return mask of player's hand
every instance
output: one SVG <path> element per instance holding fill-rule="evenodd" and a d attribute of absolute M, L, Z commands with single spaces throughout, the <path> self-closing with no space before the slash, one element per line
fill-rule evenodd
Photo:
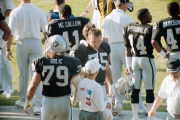
<path fill-rule="evenodd" d="M 109 95 L 110 97 L 114 97 L 115 95 L 115 88 L 114 84 L 110 85 L 109 86 Z"/>
<path fill-rule="evenodd" d="M 6 51 L 6 53 L 7 59 L 11 61 L 11 58 L 13 58 L 12 53 L 11 51 Z"/>
<path fill-rule="evenodd" d="M 148 113 L 149 118 L 151 118 L 155 115 L 156 111 L 157 110 L 153 110 L 151 109 Z"/>
<path fill-rule="evenodd" d="M 43 37 L 42 40 L 42 44 L 44 44 L 47 38 L 45 37 Z"/>
<path fill-rule="evenodd" d="M 24 107 L 24 109 L 25 113 L 29 115 L 29 111 L 28 110 L 29 108 L 33 109 L 32 106 L 31 101 L 26 100 Z"/>
<path fill-rule="evenodd" d="M 106 104 L 106 108 L 111 109 L 111 105 L 112 104 L 108 103 Z"/>
<path fill-rule="evenodd" d="M 170 52 L 166 53 L 166 55 L 164 59 L 169 58 Z"/>
<path fill-rule="evenodd" d="M 86 13 L 85 11 L 80 14 L 81 17 L 85 17 L 87 15 L 87 11 Z"/>
<path fill-rule="evenodd" d="M 129 68 L 126 68 L 125 73 L 127 75 L 129 75 L 131 72 L 131 67 L 127 67 Z"/>
<path fill-rule="evenodd" d="M 71 106 L 74 107 L 76 105 L 76 101 L 77 91 L 76 89 L 75 92 L 72 97 L 70 97 L 71 102 Z"/>
<path fill-rule="evenodd" d="M 0 46 L 0 51 L 2 49 Z"/>

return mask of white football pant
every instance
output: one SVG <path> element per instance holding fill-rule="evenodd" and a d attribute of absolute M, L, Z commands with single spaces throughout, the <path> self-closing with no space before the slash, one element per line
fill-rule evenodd
<path fill-rule="evenodd" d="M 5 45 L 0 51 L 0 88 L 4 87 L 2 88 L 5 90 L 13 90 L 12 79 L 12 70 L 11 61 L 7 59 L 6 52 L 7 45 Z M 0 37 L 2 37 L 4 33 L 0 28 Z M 2 40 L 1 38 L 0 40 Z"/>
<path fill-rule="evenodd" d="M 25 102 L 26 98 L 27 89 L 29 81 L 29 65 L 30 67 L 31 75 L 31 79 L 34 72 L 32 70 L 32 61 L 37 58 L 42 57 L 42 51 L 41 40 L 40 40 L 33 38 L 25 38 L 21 40 L 19 40 L 17 41 L 16 46 L 16 54 L 18 67 L 20 72 L 19 83 L 19 89 L 18 94 L 20 95 L 21 101 Z M 41 87 L 41 83 L 40 83 L 36 90 L 36 92 L 34 98 L 33 97 L 32 102 L 33 106 L 37 106 L 41 107 L 42 103 Z"/>
<path fill-rule="evenodd" d="M 125 74 L 121 72 L 123 71 L 122 70 L 123 64 L 126 69 L 125 55 L 125 51 L 124 42 L 118 42 L 120 43 L 116 43 L 110 44 L 111 52 L 110 54 L 111 66 L 113 81 L 114 85 L 116 83 L 119 78 L 121 78 L 122 74 Z M 115 97 L 117 97 L 121 102 L 123 105 L 123 96 L 118 93 L 116 89 L 115 90 Z M 142 99 L 141 93 L 140 91 L 139 98 L 139 107 L 144 106 Z"/>
<path fill-rule="evenodd" d="M 41 119 L 44 120 L 72 120 L 72 107 L 70 105 L 70 100 L 69 95 L 64 95 L 66 96 L 56 97 L 49 97 L 43 96 L 42 104 L 41 115 Z"/>

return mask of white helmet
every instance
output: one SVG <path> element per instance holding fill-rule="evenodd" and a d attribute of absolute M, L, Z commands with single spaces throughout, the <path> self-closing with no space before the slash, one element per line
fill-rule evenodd
<path fill-rule="evenodd" d="M 65 39 L 60 35 L 54 35 L 50 37 L 49 37 L 47 41 L 45 42 L 46 50 L 44 51 L 54 52 L 58 55 L 61 55 L 66 52 L 67 48 L 67 43 Z"/>
<path fill-rule="evenodd" d="M 121 95 L 127 95 L 131 92 L 133 88 L 133 84 L 125 80 L 127 79 L 124 78 L 119 78 L 117 82 L 116 84 L 115 82 L 115 86 L 117 90 L 117 92 Z"/>
<path fill-rule="evenodd" d="M 114 106 L 112 108 L 112 112 L 113 116 L 120 116 L 123 108 L 121 103 L 120 100 L 119 100 L 116 98 L 112 100 L 112 104 L 114 104 Z"/>

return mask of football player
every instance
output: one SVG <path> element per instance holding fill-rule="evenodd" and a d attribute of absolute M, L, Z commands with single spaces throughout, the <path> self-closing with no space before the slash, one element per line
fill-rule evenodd
<path fill-rule="evenodd" d="M 128 67 L 126 69 L 126 74 L 130 74 L 132 68 L 133 75 L 132 79 L 134 86 L 131 98 L 131 104 L 133 115 L 133 116 L 132 120 L 139 120 L 138 115 L 139 96 L 142 80 L 143 79 L 145 85 L 146 93 L 146 101 L 148 109 L 149 110 L 151 109 L 154 99 L 154 92 L 153 92 L 155 84 L 156 67 L 153 58 L 154 58 L 153 53 L 153 48 L 151 44 L 152 28 L 153 27 L 147 23 L 151 23 L 152 17 L 150 13 L 147 8 L 141 8 L 137 13 L 137 17 L 139 21 L 139 23 L 131 23 L 125 26 L 124 29 L 124 40 L 126 59 L 126 63 Z M 160 119 L 154 117 L 150 119 L 148 116 L 147 120 L 158 120 Z M 131 48 L 132 50 L 132 57 L 131 56 Z M 132 63 L 131 60 L 131 58 L 132 59 Z"/>
<path fill-rule="evenodd" d="M 180 16 L 179 18 L 180 11 L 179 4 L 176 2 L 172 2 L 167 5 L 167 10 L 170 17 L 163 19 L 155 23 L 153 26 L 152 44 L 153 46 L 161 57 L 164 58 L 176 58 L 180 59 Z M 166 44 L 167 51 L 170 51 L 166 53 L 165 53 L 161 47 L 162 46 L 160 40 L 161 40 L 161 36 L 163 36 L 165 40 Z"/>
<path fill-rule="evenodd" d="M 86 14 L 90 12 L 90 9 L 91 11 L 93 7 L 94 9 L 92 20 L 92 23 L 96 25 L 96 28 L 101 29 L 102 29 L 104 22 L 105 17 L 112 12 L 113 9 L 115 9 L 115 3 L 114 5 L 115 0 L 90 0 L 90 1 L 87 7 L 84 12 L 82 12 L 80 16 L 86 17 L 84 16 L 88 15 Z M 133 11 L 133 4 L 134 3 L 130 2 L 129 1 L 128 8 L 127 10 L 131 12 Z M 122 0 L 118 0 L 120 1 Z"/>
<path fill-rule="evenodd" d="M 11 63 L 7 58 L 6 54 L 7 48 L 6 50 L 7 46 L 5 44 L 4 48 L 3 46 L 1 50 L 0 61 L 1 66 L 0 69 L 0 85 L 2 80 L 4 92 L 3 91 L 2 95 L 12 94 L 14 91 L 12 81 L 12 67 Z M 13 0 L 0 0 L 0 8 L 2 13 L 5 17 L 6 24 L 9 20 L 9 16 L 12 10 L 16 8 L 15 7 Z M 1 39 L 4 33 L 4 30 L 0 29 L 0 33 Z M 7 34 L 7 31 L 5 31 L 6 33 L 4 34 Z M 1 84 L 0 86 L 0 91 L 1 89 Z M 4 27 L 7 28 L 7 27 L 8 26 Z M 3 24 L 3 21 L 2 22 Z M 2 41 L 3 43 L 3 40 Z"/>
<path fill-rule="evenodd" d="M 81 79 L 79 75 L 79 73 L 81 70 L 81 61 L 76 58 L 65 56 L 65 52 L 67 48 L 67 44 L 65 39 L 62 36 L 58 35 L 54 35 L 49 38 L 45 43 L 46 47 L 47 56 L 42 57 L 37 59 L 34 59 L 32 64 L 32 68 L 34 71 L 33 77 L 28 87 L 27 93 L 27 97 L 24 109 L 27 114 L 29 114 L 28 110 L 31 106 L 31 101 L 35 93 L 37 87 L 41 81 L 42 79 L 43 89 L 42 91 L 43 97 L 41 116 L 42 120 L 71 120 L 72 116 L 72 110 L 70 106 L 70 100 L 69 95 L 71 91 L 70 87 L 71 80 L 76 89 L 78 88 L 78 84 Z"/>
<path fill-rule="evenodd" d="M 109 86 L 109 95 L 115 95 L 114 85 L 112 79 L 112 75 L 110 67 L 108 62 L 108 58 L 110 53 L 110 47 L 106 42 L 102 41 L 101 40 L 101 32 L 100 30 L 96 28 L 93 28 L 88 30 L 87 28 L 86 32 L 88 33 L 88 36 L 85 36 L 85 37 L 87 41 L 84 41 L 84 43 L 77 45 L 73 46 L 73 47 L 70 53 L 70 56 L 75 57 L 81 60 L 82 66 L 86 65 L 85 64 L 88 60 L 96 58 L 102 66 L 101 67 L 97 76 L 95 80 L 102 86 L 104 94 L 105 100 L 108 100 L 108 98 L 106 94 L 105 85 L 104 86 L 105 79 Z M 84 67 L 83 67 L 80 74 L 80 75 L 84 75 L 85 74 Z M 85 28 L 86 30 L 86 25 Z M 85 35 L 84 33 L 82 34 Z M 84 28 L 83 31 L 84 32 Z"/>
<path fill-rule="evenodd" d="M 82 30 L 85 25 L 86 24 L 90 22 L 91 21 L 87 18 L 80 17 L 72 18 L 71 17 L 71 7 L 69 5 L 63 4 L 65 5 L 61 5 L 59 9 L 59 13 L 60 19 L 55 19 L 50 21 L 46 26 L 46 32 L 48 37 L 58 34 L 63 36 L 65 39 L 68 45 L 67 53 L 68 52 L 69 54 L 69 50 L 70 52 L 72 46 L 79 44 L 79 41 L 85 38 L 83 37 L 82 33 Z"/>
<path fill-rule="evenodd" d="M 47 14 L 46 12 L 46 17 L 48 21 L 51 21 L 53 19 L 60 19 L 59 16 L 59 7 L 64 4 L 65 4 L 65 0 L 54 0 L 54 5 L 56 9 L 52 10 L 50 10 Z M 76 17 L 72 14 L 71 13 L 71 18 L 75 18 Z"/>

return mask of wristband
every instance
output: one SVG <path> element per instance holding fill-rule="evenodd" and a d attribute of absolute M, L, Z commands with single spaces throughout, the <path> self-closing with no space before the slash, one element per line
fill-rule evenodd
<path fill-rule="evenodd" d="M 87 9 L 85 12 L 88 13 Z"/>
<path fill-rule="evenodd" d="M 125 57 L 126 63 L 126 68 L 131 67 L 132 63 L 132 57 Z"/>
<path fill-rule="evenodd" d="M 161 49 L 161 52 L 157 53 L 163 58 L 165 58 L 166 57 L 166 53 Z"/>
<path fill-rule="evenodd" d="M 0 43 L 0 47 L 3 48 L 4 46 L 4 45 L 8 42 L 2 39 L 2 41 Z"/>
<path fill-rule="evenodd" d="M 7 49 L 7 51 L 10 51 L 10 49 Z"/>
<path fill-rule="evenodd" d="M 30 100 L 29 102 L 26 98 L 26 103 L 28 104 L 32 102 Z"/>

